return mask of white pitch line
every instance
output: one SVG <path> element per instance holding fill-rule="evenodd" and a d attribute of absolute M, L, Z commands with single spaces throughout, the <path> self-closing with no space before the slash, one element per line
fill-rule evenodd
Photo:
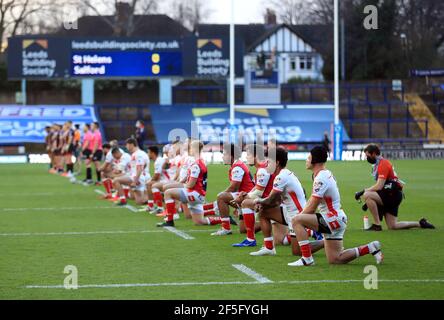
<path fill-rule="evenodd" d="M 124 288 L 147 287 L 174 286 L 200 286 L 223 285 L 243 285 L 258 284 L 258 282 L 250 282 L 234 281 L 232 282 L 195 282 L 173 283 L 148 283 L 126 284 L 115 284 L 79 285 L 78 287 L 79 289 L 94 288 Z M 65 289 L 64 285 L 54 285 L 50 286 L 40 285 L 28 285 L 23 288 L 30 289 Z"/>
<path fill-rule="evenodd" d="M 105 192 L 101 191 L 102 190 L 95 189 L 94 192 L 96 192 L 96 193 L 104 196 L 105 194 L 106 196 Z"/>
<path fill-rule="evenodd" d="M 253 270 L 249 268 L 242 264 L 233 264 L 232 266 L 241 272 L 254 279 L 258 282 L 261 283 L 273 283 L 273 281 L 260 274 Z"/>
<path fill-rule="evenodd" d="M 195 239 L 195 238 L 189 235 L 183 231 L 177 229 L 173 227 L 164 227 L 164 229 L 173 233 L 182 238 L 187 240 L 191 240 Z"/>
<path fill-rule="evenodd" d="M 123 207 L 135 213 L 136 213 L 140 212 L 134 207 L 128 204 L 124 206 Z M 107 194 L 106 193 L 100 190 L 96 189 L 93 191 L 103 196 Z"/>
<path fill-rule="evenodd" d="M 131 205 L 126 204 L 128 205 L 124 206 L 126 208 L 131 211 L 135 213 L 138 213 L 139 212 L 138 209 L 137 209 Z"/>
<path fill-rule="evenodd" d="M 38 208 L 4 208 L 0 209 L 0 210 L 4 212 L 25 211 L 58 211 L 79 210 L 100 209 L 121 209 L 118 207 L 105 207 L 98 206 L 94 207 L 58 207 Z"/>
<path fill-rule="evenodd" d="M 148 230 L 144 231 L 103 231 L 81 232 L 62 232 L 40 233 L 0 233 L 0 236 L 4 237 L 37 236 L 59 236 L 82 235 L 106 235 L 129 234 L 135 234 L 158 233 L 162 233 L 165 231 L 159 230 Z"/>
<path fill-rule="evenodd" d="M 41 233 L 43 232 L 37 233 L 30 232 L 18 233 L 0 233 L 0 237 L 18 237 L 22 236 L 25 237 L 29 237 L 36 236 L 34 237 L 43 236 L 62 236 L 85 235 L 113 235 L 134 234 L 138 234 L 161 233 L 166 233 L 166 230 L 161 229 L 157 230 L 140 230 L 118 231 L 90 231 L 80 232 L 82 231 L 76 232 L 53 232 Z M 212 230 L 185 230 L 182 232 L 191 233 L 212 232 Z"/>
<path fill-rule="evenodd" d="M 248 281 L 208 282 L 187 282 L 179 283 L 175 282 L 171 283 L 147 283 L 125 284 L 101 284 L 79 285 L 78 289 L 97 288 L 125 288 L 148 287 L 175 286 L 197 286 L 240 285 L 258 285 L 281 284 L 287 284 L 291 285 L 295 284 L 300 285 L 300 284 L 321 283 L 327 284 L 336 283 L 363 283 L 364 279 L 358 280 L 346 280 L 312 280 L 290 281 L 266 282 L 253 281 L 247 282 Z M 444 279 L 382 279 L 378 282 L 397 283 L 444 283 Z M 64 285 L 28 285 L 21 288 L 32 289 L 64 289 Z"/>

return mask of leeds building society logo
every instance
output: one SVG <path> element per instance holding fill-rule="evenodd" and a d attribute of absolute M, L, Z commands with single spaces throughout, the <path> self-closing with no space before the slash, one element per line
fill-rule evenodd
<path fill-rule="evenodd" d="M 48 50 L 48 40 L 44 39 L 26 39 L 22 41 L 22 70 L 23 76 L 50 77 L 54 75 L 56 65 L 56 61 L 52 59 L 49 59 Z"/>
<path fill-rule="evenodd" d="M 223 77 L 228 75 L 230 63 L 229 59 L 226 57 L 224 57 L 223 50 L 223 41 L 220 39 L 197 39 L 197 74 L 203 76 L 214 76 Z"/>

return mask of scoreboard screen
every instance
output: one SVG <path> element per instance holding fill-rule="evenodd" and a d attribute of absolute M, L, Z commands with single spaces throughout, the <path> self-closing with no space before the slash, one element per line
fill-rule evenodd
<path fill-rule="evenodd" d="M 182 52 L 168 52 L 118 51 L 110 51 L 106 52 L 100 51 L 73 51 L 71 55 L 71 66 L 70 73 L 71 77 L 130 77 L 150 77 L 173 76 L 178 76 L 182 75 Z"/>

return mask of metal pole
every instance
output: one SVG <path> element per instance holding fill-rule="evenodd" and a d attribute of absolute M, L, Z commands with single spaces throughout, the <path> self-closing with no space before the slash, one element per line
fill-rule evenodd
<path fill-rule="evenodd" d="M 338 0 L 334 0 L 334 92 L 334 102 L 335 110 L 334 121 L 335 125 L 339 125 L 339 67 L 339 5 Z"/>
<path fill-rule="evenodd" d="M 345 34 L 345 21 L 342 17 L 341 22 L 341 77 L 344 82 L 346 79 L 346 74 L 345 55 L 345 45 L 346 41 Z"/>
<path fill-rule="evenodd" d="M 22 79 L 21 82 L 21 91 L 22 105 L 26 105 L 27 103 L 27 96 L 26 83 L 26 79 Z"/>
<path fill-rule="evenodd" d="M 235 118 L 235 24 L 235 19 L 234 0 L 231 0 L 231 12 L 230 35 L 230 123 L 234 126 Z"/>

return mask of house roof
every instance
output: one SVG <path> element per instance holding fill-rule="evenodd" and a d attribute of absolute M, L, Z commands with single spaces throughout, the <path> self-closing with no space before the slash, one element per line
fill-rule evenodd
<path fill-rule="evenodd" d="M 322 54 L 327 54 L 333 50 L 333 26 L 325 25 L 288 25 L 284 24 L 269 26 L 262 24 L 250 24 L 248 25 L 236 25 L 235 28 L 236 38 L 242 38 L 245 46 L 247 48 L 247 52 L 251 51 L 263 41 L 284 27 L 286 27 L 296 34 L 300 38 L 315 49 L 318 52 Z M 229 25 L 225 24 L 199 24 L 197 30 L 200 37 L 206 37 L 229 36 Z"/>
<path fill-rule="evenodd" d="M 134 19 L 137 26 L 134 32 L 131 36 L 138 37 L 180 37 L 193 35 L 192 33 L 180 23 L 166 15 L 158 14 L 153 15 L 135 15 Z M 112 22 L 115 16 L 85 16 L 78 19 L 78 28 L 68 30 L 62 27 L 56 33 L 56 35 L 61 36 L 86 37 L 109 37 L 114 36 L 112 27 L 104 20 L 106 19 Z"/>

